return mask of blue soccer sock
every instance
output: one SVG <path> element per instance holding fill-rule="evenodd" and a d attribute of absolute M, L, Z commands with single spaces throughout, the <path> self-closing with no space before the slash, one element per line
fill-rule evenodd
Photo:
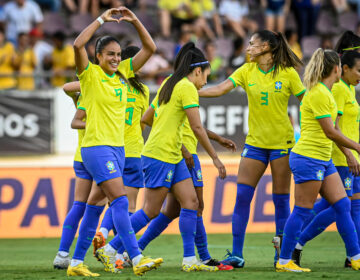
<path fill-rule="evenodd" d="M 62 233 L 60 242 L 59 251 L 69 252 L 69 250 L 76 234 L 80 219 L 83 217 L 85 210 L 86 206 L 86 202 L 75 201 L 74 202 L 71 209 L 64 220 Z"/>
<path fill-rule="evenodd" d="M 295 206 L 285 225 L 282 244 L 280 256 L 280 259 L 284 259 L 288 260 L 291 259 L 291 255 L 296 245 L 298 239 L 300 235 L 302 226 L 304 222 L 311 214 L 311 209 L 301 207 Z"/>
<path fill-rule="evenodd" d="M 333 207 L 330 207 L 318 213 L 315 217 L 311 222 L 302 232 L 300 236 L 300 238 L 298 242 L 301 246 L 304 246 L 307 242 L 311 240 L 320 234 L 329 226 L 336 220 L 336 215 L 335 211 Z"/>
<path fill-rule="evenodd" d="M 211 257 L 208 250 L 207 236 L 206 231 L 204 225 L 202 216 L 198 216 L 197 219 L 197 223 L 195 239 L 195 244 L 197 248 L 198 253 L 201 261 L 205 261 L 211 259 Z"/>
<path fill-rule="evenodd" d="M 338 231 L 344 241 L 347 253 L 347 256 L 352 257 L 360 253 L 358 238 L 355 226 L 351 216 L 351 204 L 349 199 L 350 198 L 346 197 L 336 202 L 333 207 L 336 213 L 336 223 Z"/>
<path fill-rule="evenodd" d="M 282 235 L 284 230 L 285 224 L 290 214 L 290 194 L 273 194 L 272 196 L 275 208 L 275 219 L 276 231 L 276 235 Z"/>
<path fill-rule="evenodd" d="M 161 213 L 158 216 L 152 220 L 151 221 L 148 227 L 144 233 L 138 241 L 139 249 L 144 250 L 148 244 L 162 233 L 168 226 L 172 221 L 172 220 L 165 215 Z"/>
<path fill-rule="evenodd" d="M 144 209 L 141 209 L 137 211 L 130 217 L 128 216 L 128 212 L 127 211 L 127 216 L 129 217 L 129 221 L 131 222 L 131 227 L 134 233 L 136 233 L 139 231 L 148 224 L 150 220 L 149 218 L 143 210 Z M 114 237 L 110 243 L 111 246 L 120 253 L 123 253 L 127 249 L 128 253 L 130 257 L 130 254 L 127 248 L 127 244 L 123 243 L 122 241 L 126 242 L 125 241 L 119 234 Z M 135 238 L 136 243 L 136 247 L 138 247 L 138 244 Z"/>
<path fill-rule="evenodd" d="M 195 239 L 197 223 L 197 210 L 193 210 L 181 208 L 179 219 L 179 228 L 182 238 L 183 241 L 184 257 L 190 257 L 195 256 Z"/>
<path fill-rule="evenodd" d="M 351 201 L 351 213 L 352 219 L 355 225 L 356 231 L 358 236 L 359 244 L 360 246 L 360 199 L 356 199 Z"/>
<path fill-rule="evenodd" d="M 74 256 L 73 254 L 73 259 L 83 261 L 85 257 L 86 253 L 90 246 L 95 235 L 96 231 L 99 221 L 100 216 L 105 206 L 96 206 L 87 204 L 86 207 L 83 219 L 81 223 L 79 231 L 79 235 L 75 249 Z"/>
<path fill-rule="evenodd" d="M 315 203 L 313 208 L 312 211 L 312 215 L 304 222 L 302 230 L 303 230 L 307 227 L 317 214 L 318 214 L 322 211 L 330 207 L 331 205 L 323 198 L 322 198 L 317 202 Z"/>
<path fill-rule="evenodd" d="M 251 186 L 243 184 L 237 184 L 237 191 L 236 202 L 232 219 L 233 246 L 233 250 L 232 254 L 243 258 L 243 247 L 245 238 L 245 234 L 247 225 L 249 219 L 250 211 L 250 205 L 254 194 L 255 188 Z"/>

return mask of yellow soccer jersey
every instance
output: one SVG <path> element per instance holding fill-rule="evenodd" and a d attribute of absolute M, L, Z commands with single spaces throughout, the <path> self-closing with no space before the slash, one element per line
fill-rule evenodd
<path fill-rule="evenodd" d="M 143 150 L 143 155 L 152 158 L 172 164 L 178 164 L 182 159 L 182 155 L 181 151 L 183 127 L 186 117 L 185 109 L 195 107 L 199 107 L 199 97 L 196 87 L 187 78 L 183 78 L 174 87 L 170 101 L 166 104 L 158 105 L 158 95 L 161 89 L 161 86 L 151 105 L 155 110 L 154 119 L 151 132 Z M 165 80 L 162 85 L 166 82 Z"/>
<path fill-rule="evenodd" d="M 197 154 L 197 149 L 198 141 L 191 128 L 188 120 L 187 117 L 184 124 L 183 133 L 183 144 L 186 148 L 191 154 Z"/>
<path fill-rule="evenodd" d="M 328 138 L 327 138 L 320 125 L 318 119 L 330 117 L 335 124 L 337 113 L 337 108 L 335 100 L 330 90 L 322 83 L 318 83 L 316 86 L 306 93 L 300 105 L 300 113 L 301 137 L 292 150 L 294 152 L 300 155 L 320 160 L 327 161 L 331 159 L 332 147 L 333 142 Z"/>
<path fill-rule="evenodd" d="M 147 109 L 149 105 L 149 88 L 143 84 L 144 89 L 144 93 L 141 93 L 134 88 L 127 84 L 127 105 L 126 109 L 125 130 L 125 157 L 135 157 L 140 158 L 142 150 L 144 145 L 144 141 L 142 135 L 141 122 L 141 118 Z"/>
<path fill-rule="evenodd" d="M 36 57 L 34 51 L 30 48 L 28 48 L 18 59 L 22 59 L 19 71 L 19 73 L 23 75 L 33 75 L 34 73 L 36 62 Z M 18 88 L 24 90 L 33 90 L 35 87 L 35 82 L 33 77 L 29 76 L 30 77 L 19 77 L 18 80 Z"/>
<path fill-rule="evenodd" d="M 83 138 L 85 134 L 85 129 L 77 129 L 78 135 L 78 145 L 75 154 L 74 161 L 83 162 L 81 154 L 81 146 Z M 80 109 L 86 111 L 85 104 L 84 104 L 82 95 L 80 95 L 77 104 L 77 109 Z M 85 119 L 84 120 L 85 122 Z"/>
<path fill-rule="evenodd" d="M 64 71 L 70 68 L 71 68 L 75 67 L 74 52 L 73 47 L 69 45 L 65 45 L 62 49 L 59 49 L 55 48 L 52 54 L 53 66 L 53 71 Z M 54 76 L 51 80 L 53 86 L 59 87 L 66 83 L 66 77 Z"/>
<path fill-rule="evenodd" d="M 343 80 L 339 80 L 341 81 L 333 85 L 332 92 L 337 105 L 338 114 L 341 115 L 339 122 L 339 127 L 343 134 L 347 137 L 356 142 L 360 141 L 359 140 L 359 118 L 358 120 L 359 112 L 359 105 L 355 97 L 355 88 L 346 84 Z M 335 166 L 348 166 L 346 159 L 344 155 L 336 145 L 334 142 L 333 144 L 332 158 Z M 354 156 L 358 159 L 358 155 L 356 151 L 351 150 Z"/>
<path fill-rule="evenodd" d="M 13 88 L 16 86 L 16 80 L 12 77 L 11 76 L 14 72 L 14 70 L 12 64 L 12 59 L 13 59 L 15 55 L 15 51 L 14 47 L 11 43 L 7 42 L 1 47 L 0 45 L 0 75 L 10 75 L 7 77 L 0 77 L 0 89 L 4 89 Z"/>
<path fill-rule="evenodd" d="M 262 71 L 256 63 L 247 63 L 235 71 L 229 78 L 235 87 L 240 86 L 246 91 L 248 97 L 249 111 L 249 131 L 246 140 L 246 144 L 261 148 L 270 149 L 285 149 L 293 147 L 295 143 L 293 129 L 287 112 L 288 102 L 291 94 L 298 96 L 304 93 L 305 89 L 296 70 L 293 68 L 280 69 L 279 73 L 274 78 L 272 73 L 273 68 L 266 72 Z"/>
<path fill-rule="evenodd" d="M 81 92 L 83 96 L 86 107 L 87 118 L 86 123 L 86 132 L 82 143 L 82 147 L 87 147 L 103 145 L 114 146 L 120 147 L 124 145 L 125 115 L 127 100 L 127 87 L 126 82 L 115 73 L 111 76 L 107 75 L 100 66 L 89 62 L 85 70 L 78 76 L 80 82 Z M 121 62 L 118 69 L 126 78 L 134 76 L 132 65 L 132 58 Z"/>

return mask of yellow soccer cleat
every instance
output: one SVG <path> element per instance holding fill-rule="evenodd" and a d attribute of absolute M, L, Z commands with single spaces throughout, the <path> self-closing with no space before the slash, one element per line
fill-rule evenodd
<path fill-rule="evenodd" d="M 351 259 L 351 268 L 355 270 L 360 270 L 360 258 L 359 260 L 355 260 Z"/>
<path fill-rule="evenodd" d="M 218 271 L 220 269 L 216 266 L 210 266 L 200 263 L 198 263 L 197 266 L 197 271 L 201 271 L 214 272 Z"/>
<path fill-rule="evenodd" d="M 104 247 L 106 244 L 106 240 L 101 232 L 97 232 L 94 237 L 93 242 L 92 240 L 93 246 L 93 253 L 96 258 L 96 251 L 102 247 Z"/>
<path fill-rule="evenodd" d="M 105 247 L 103 247 L 97 250 L 95 255 L 98 260 L 104 265 L 104 269 L 106 272 L 119 273 L 121 272 L 121 270 L 117 268 L 115 263 L 116 261 L 115 254 L 113 255 L 111 255 L 105 252 Z"/>
<path fill-rule="evenodd" d="M 68 266 L 67 272 L 67 276 L 78 276 L 93 277 L 97 277 L 101 275 L 97 273 L 92 273 L 88 268 L 87 266 L 82 263 L 74 267 L 70 266 Z"/>
<path fill-rule="evenodd" d="M 279 261 L 276 263 L 276 272 L 311 272 L 311 270 L 307 268 L 303 268 L 297 265 L 291 260 L 287 264 L 283 265 L 280 264 Z"/>
<path fill-rule="evenodd" d="M 153 259 L 149 257 L 142 257 L 142 258 L 138 264 L 133 266 L 133 270 L 135 275 L 137 275 L 142 276 L 145 272 L 149 271 L 158 267 L 163 263 L 163 259 L 161 258 Z"/>
<path fill-rule="evenodd" d="M 182 271 L 187 272 L 198 271 L 198 265 L 196 264 L 191 265 L 187 264 L 183 264 L 182 267 Z"/>

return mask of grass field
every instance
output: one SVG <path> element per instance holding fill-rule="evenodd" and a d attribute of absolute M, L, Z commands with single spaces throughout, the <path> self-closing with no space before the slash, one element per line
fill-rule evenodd
<path fill-rule="evenodd" d="M 185 273 L 180 271 L 182 248 L 180 235 L 167 235 L 161 236 L 150 245 L 144 253 L 153 256 L 164 258 L 164 265 L 159 269 L 148 273 L 141 279 L 159 279 L 164 280 L 193 279 L 197 280 L 210 279 L 300 279 L 306 278 L 311 279 L 329 278 L 334 279 L 360 279 L 360 271 L 354 271 L 343 268 L 344 254 L 345 254 L 342 241 L 337 233 L 332 232 L 323 234 L 309 244 L 303 254 L 303 266 L 312 268 L 313 272 L 305 274 L 283 273 L 275 273 L 272 264 L 274 250 L 271 243 L 272 234 L 248 234 L 246 238 L 245 257 L 246 263 L 244 268 L 229 272 L 227 271 L 212 273 L 203 272 Z M 0 279 L 66 279 L 66 271 L 54 270 L 51 265 L 59 244 L 59 239 L 1 239 L 0 244 Z M 213 257 L 221 259 L 225 253 L 225 249 L 229 248 L 232 241 L 231 234 L 208 235 L 210 251 Z M 92 247 L 86 258 L 85 263 L 89 265 L 92 271 L 100 273 L 103 279 L 123 279 L 128 280 L 137 278 L 130 269 L 126 269 L 120 274 L 112 274 L 104 272 L 101 265 L 92 256 Z M 74 279 L 82 279 L 81 276 Z"/>

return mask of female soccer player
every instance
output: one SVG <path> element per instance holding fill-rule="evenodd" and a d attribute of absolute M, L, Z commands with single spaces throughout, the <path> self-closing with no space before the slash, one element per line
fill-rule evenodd
<path fill-rule="evenodd" d="M 360 144 L 344 136 L 334 125 L 338 113 L 336 103 L 331 90 L 334 83 L 338 82 L 341 76 L 341 66 L 338 54 L 331 50 L 324 50 L 319 48 L 315 52 L 305 70 L 304 83 L 308 91 L 305 95 L 300 106 L 301 120 L 301 136 L 290 154 L 290 167 L 294 175 L 295 185 L 295 205 L 292 213 L 286 222 L 279 261 L 276 265 L 276 272 L 310 272 L 310 269 L 300 267 L 291 260 L 291 254 L 294 249 L 300 234 L 303 223 L 311 214 L 313 206 L 319 192 L 332 206 L 335 212 L 337 227 L 351 259 L 352 269 L 360 270 L 360 251 L 357 234 L 350 213 L 350 201 L 347 197 L 339 175 L 331 159 L 332 146 L 333 142 L 341 146 L 352 149 L 360 154 Z"/>
<path fill-rule="evenodd" d="M 123 176 L 123 179 L 129 203 L 129 216 L 136 211 L 136 203 L 139 189 L 144 187 L 144 183 L 141 159 L 141 152 L 144 145 L 144 141 L 142 135 L 142 130 L 144 129 L 144 125 L 140 123 L 141 117 L 145 112 L 149 105 L 149 90 L 147 86 L 143 84 L 136 73 L 133 77 L 128 79 L 129 83 L 127 87 L 127 101 L 125 127 L 125 164 Z M 94 253 L 101 247 L 105 246 L 105 242 L 108 236 L 109 231 L 115 228 L 113 222 L 111 208 L 108 208 L 103 219 L 99 232 L 95 236 L 93 241 L 94 249 Z M 121 59 L 124 60 L 134 57 L 140 50 L 138 47 L 130 46 L 121 52 Z"/>
<path fill-rule="evenodd" d="M 336 122 L 336 125 L 345 136 L 356 142 L 359 142 L 359 106 L 356 100 L 355 86 L 359 84 L 360 80 L 360 53 L 353 51 L 347 51 L 341 56 L 342 70 L 342 76 L 339 82 L 333 85 L 332 92 L 337 105 L 338 114 Z M 348 149 L 334 145 L 333 143 L 332 160 L 339 174 L 347 195 L 351 200 L 351 214 L 358 236 L 360 240 L 360 187 L 359 174 L 360 166 L 357 153 Z M 330 207 L 317 214 L 310 224 L 304 229 L 293 253 L 293 259 L 296 264 L 300 266 L 301 251 L 304 245 L 325 230 L 331 224 L 335 221 L 335 209 Z M 351 262 L 349 254 L 345 261 L 345 267 L 351 267 Z M 325 202 L 319 202 L 324 204 L 328 202 L 325 199 Z"/>
<path fill-rule="evenodd" d="M 305 90 L 299 77 L 294 67 L 301 66 L 301 62 L 291 50 L 282 34 L 264 30 L 255 33 L 251 38 L 247 51 L 250 56 L 251 63 L 247 63 L 239 68 L 225 81 L 215 86 L 204 89 L 199 91 L 200 97 L 215 97 L 223 95 L 239 85 L 247 92 L 249 107 L 249 130 L 243 151 L 238 173 L 236 205 L 234 210 L 232 223 L 233 227 L 233 250 L 225 260 L 234 267 L 244 267 L 243 249 L 246 227 L 248 222 L 251 202 L 258 182 L 264 173 L 270 161 L 273 180 L 273 200 L 275 208 L 276 235 L 282 235 L 285 223 L 290 213 L 289 200 L 291 172 L 288 163 L 288 155 L 295 142 L 293 129 L 286 109 L 291 93 L 301 99 Z"/>
<path fill-rule="evenodd" d="M 132 261 L 134 273 L 140 275 L 160 265 L 163 259 L 151 259 L 143 256 L 138 249 L 136 238 L 128 217 L 128 201 L 122 178 L 124 163 L 124 137 L 125 115 L 127 96 L 126 79 L 132 76 L 148 59 L 155 51 L 156 47 L 151 37 L 142 24 L 132 12 L 124 7 L 108 9 L 96 20 L 92 23 L 76 38 L 74 45 L 76 66 L 82 93 L 86 107 L 86 132 L 82 142 L 81 154 L 86 168 L 102 191 L 110 201 L 115 228 L 122 239 Z M 121 61 L 121 50 L 120 45 L 116 39 L 110 36 L 106 36 L 99 39 L 96 45 L 96 65 L 89 62 L 85 46 L 100 26 L 105 22 L 119 22 L 126 21 L 133 24 L 139 35 L 143 46 L 139 53 L 132 59 Z M 85 254 L 90 245 L 96 230 L 96 224 L 95 228 L 89 228 L 83 239 L 78 240 L 73 259 L 67 271 L 69 276 L 100 276 L 91 272 L 82 264 Z M 121 19 L 113 18 L 120 13 Z"/>
<path fill-rule="evenodd" d="M 187 43 L 180 51 L 178 55 L 183 56 L 178 67 L 172 76 L 164 82 L 153 102 L 142 118 L 143 122 L 153 127 L 142 153 L 142 161 L 145 174 L 145 200 L 143 208 L 136 212 L 130 217 L 135 233 L 143 228 L 150 220 L 158 215 L 169 189 L 179 202 L 181 207 L 179 225 L 184 247 L 184 255 L 182 269 L 186 271 L 207 270 L 216 271 L 211 266 L 199 265 L 195 255 L 194 242 L 196 229 L 198 202 L 190 174 L 181 153 L 182 126 L 187 116 L 191 127 L 199 141 L 211 157 L 215 166 L 219 171 L 219 176 L 223 179 L 226 175 L 225 168 L 219 159 L 207 136 L 205 131 L 201 124 L 199 112 L 198 95 L 197 90 L 206 84 L 207 78 L 210 72 L 210 66 L 203 54 L 193 43 Z M 121 245 L 121 240 L 117 236 L 101 250 L 101 254 L 114 255 Z"/>

